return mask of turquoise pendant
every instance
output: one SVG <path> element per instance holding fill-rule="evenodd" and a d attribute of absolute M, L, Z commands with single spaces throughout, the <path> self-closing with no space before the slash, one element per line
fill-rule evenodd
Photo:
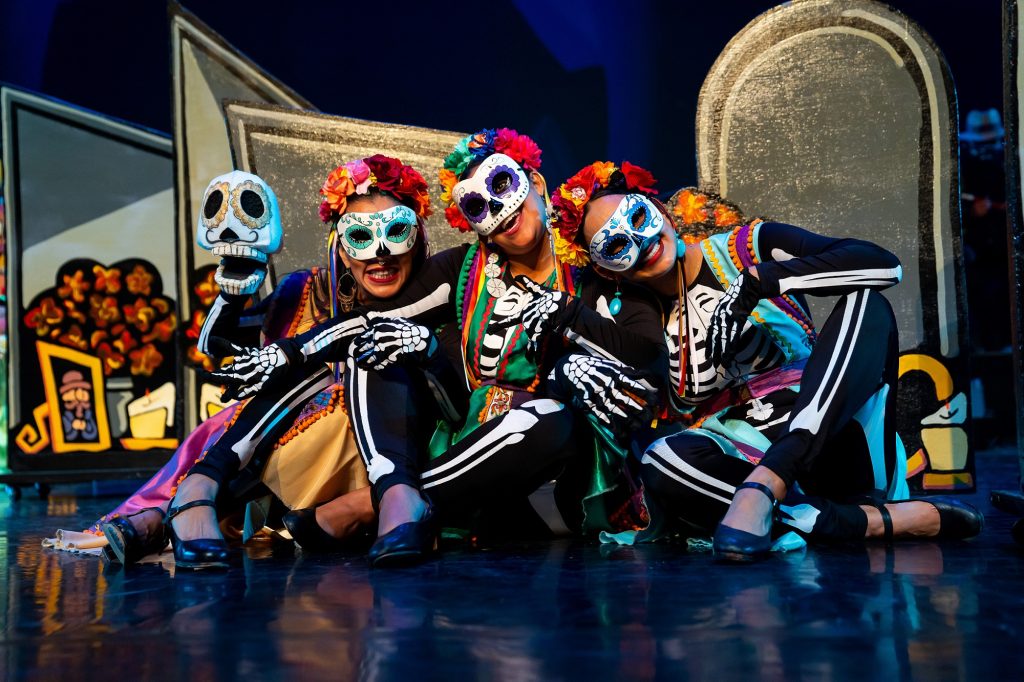
<path fill-rule="evenodd" d="M 619 292 L 616 292 L 615 296 L 612 301 L 609 305 L 609 311 L 613 317 L 621 311 L 622 305 Z"/>

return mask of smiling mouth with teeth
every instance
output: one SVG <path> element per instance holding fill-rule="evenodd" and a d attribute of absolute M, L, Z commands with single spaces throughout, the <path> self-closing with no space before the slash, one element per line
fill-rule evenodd
<path fill-rule="evenodd" d="M 639 261 L 642 266 L 646 266 L 655 260 L 660 256 L 663 249 L 660 236 L 656 240 L 652 241 L 641 253 Z"/>
<path fill-rule="evenodd" d="M 396 281 L 399 271 L 397 267 L 389 266 L 379 266 L 366 269 L 364 275 L 366 279 L 374 283 L 381 284 L 386 284 Z"/>
<path fill-rule="evenodd" d="M 522 217 L 522 206 L 501 222 L 492 232 L 491 235 L 504 234 L 511 236 L 518 231 L 521 215 Z"/>

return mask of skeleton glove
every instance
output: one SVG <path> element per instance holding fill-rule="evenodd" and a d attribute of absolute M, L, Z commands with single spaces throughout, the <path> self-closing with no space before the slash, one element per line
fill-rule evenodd
<path fill-rule="evenodd" d="M 712 363 L 717 366 L 725 366 L 732 362 L 736 351 L 735 344 L 748 323 L 749 316 L 762 297 L 762 289 L 760 281 L 744 269 L 730 285 L 712 313 L 707 338 L 707 345 Z"/>
<path fill-rule="evenodd" d="M 527 277 L 520 275 L 514 279 L 528 293 L 528 301 L 522 311 L 520 319 L 525 333 L 529 339 L 529 353 L 535 353 L 541 342 L 548 335 L 561 333 L 566 325 L 565 314 L 573 299 L 566 293 L 540 286 Z"/>
<path fill-rule="evenodd" d="M 358 365 L 367 369 L 383 369 L 393 364 L 406 363 L 422 364 L 438 350 L 438 343 L 429 329 L 403 318 L 378 318 L 371 323 L 369 327 L 355 338 L 352 345 L 352 353 Z"/>
<path fill-rule="evenodd" d="M 227 386 L 222 396 L 222 400 L 243 399 L 255 394 L 265 386 L 279 382 L 288 372 L 289 366 L 301 360 L 301 353 L 295 344 L 289 339 L 284 339 L 262 348 L 245 348 L 218 338 L 211 338 L 210 348 L 220 357 L 228 355 L 234 356 L 233 361 L 216 371 L 209 374 L 212 380 L 221 382 Z"/>
<path fill-rule="evenodd" d="M 627 434 L 648 424 L 651 420 L 657 407 L 657 394 L 640 381 L 640 375 L 631 369 L 616 362 L 589 355 L 572 354 L 558 363 L 548 379 L 555 381 L 557 393 L 568 396 L 575 406 L 593 415 L 597 420 L 617 433 Z"/>

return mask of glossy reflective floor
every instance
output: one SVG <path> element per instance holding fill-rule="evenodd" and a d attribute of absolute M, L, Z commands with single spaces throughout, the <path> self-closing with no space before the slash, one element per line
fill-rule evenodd
<path fill-rule="evenodd" d="M 369 571 L 364 560 L 297 556 L 290 551 L 251 550 L 229 573 L 171 574 L 158 564 L 111 571 L 98 560 L 40 549 L 40 537 L 57 527 L 83 527 L 115 502 L 112 498 L 74 497 L 58 490 L 47 503 L 28 495 L 17 503 L 0 494 L 0 570 L 3 574 L 0 679 L 233 680 L 291 679 L 374 680 L 563 680 L 634 679 L 852 680 L 1021 679 L 1024 674 L 1024 551 L 1010 539 L 1011 518 L 990 509 L 985 490 L 972 498 L 989 514 L 987 529 L 976 541 L 944 546 L 928 543 L 812 550 L 750 567 L 719 567 L 705 554 L 688 554 L 680 547 L 603 548 L 576 542 L 447 554 L 429 565 L 398 571 Z M 985 456 L 979 463 L 979 479 L 1013 488 L 1017 477 L 1011 457 Z"/>

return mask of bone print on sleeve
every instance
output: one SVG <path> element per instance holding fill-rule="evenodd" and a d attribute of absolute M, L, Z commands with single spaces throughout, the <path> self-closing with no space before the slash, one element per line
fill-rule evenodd
<path fill-rule="evenodd" d="M 211 338 L 222 338 L 243 346 L 255 345 L 259 343 L 259 331 L 262 325 L 265 306 L 261 305 L 245 308 L 246 303 L 250 297 L 246 295 L 236 296 L 226 295 L 221 291 L 207 312 L 197 340 L 197 347 L 200 352 L 207 355 L 215 355 L 210 343 Z"/>
<path fill-rule="evenodd" d="M 338 362 L 348 359 L 350 342 L 365 330 L 370 321 L 378 318 L 399 317 L 433 328 L 455 319 L 454 297 L 460 269 L 467 247 L 463 246 L 447 250 L 428 259 L 399 295 L 391 299 L 368 304 L 367 309 L 339 315 L 293 339 L 304 361 Z"/>
<path fill-rule="evenodd" d="M 884 248 L 869 242 L 852 238 L 838 239 L 812 233 L 801 228 L 780 223 L 762 223 L 757 230 L 757 244 L 761 262 L 756 267 L 764 296 L 769 297 L 785 294 L 806 294 L 818 296 L 841 295 L 864 289 L 882 290 L 899 283 L 903 275 L 899 259 Z"/>

